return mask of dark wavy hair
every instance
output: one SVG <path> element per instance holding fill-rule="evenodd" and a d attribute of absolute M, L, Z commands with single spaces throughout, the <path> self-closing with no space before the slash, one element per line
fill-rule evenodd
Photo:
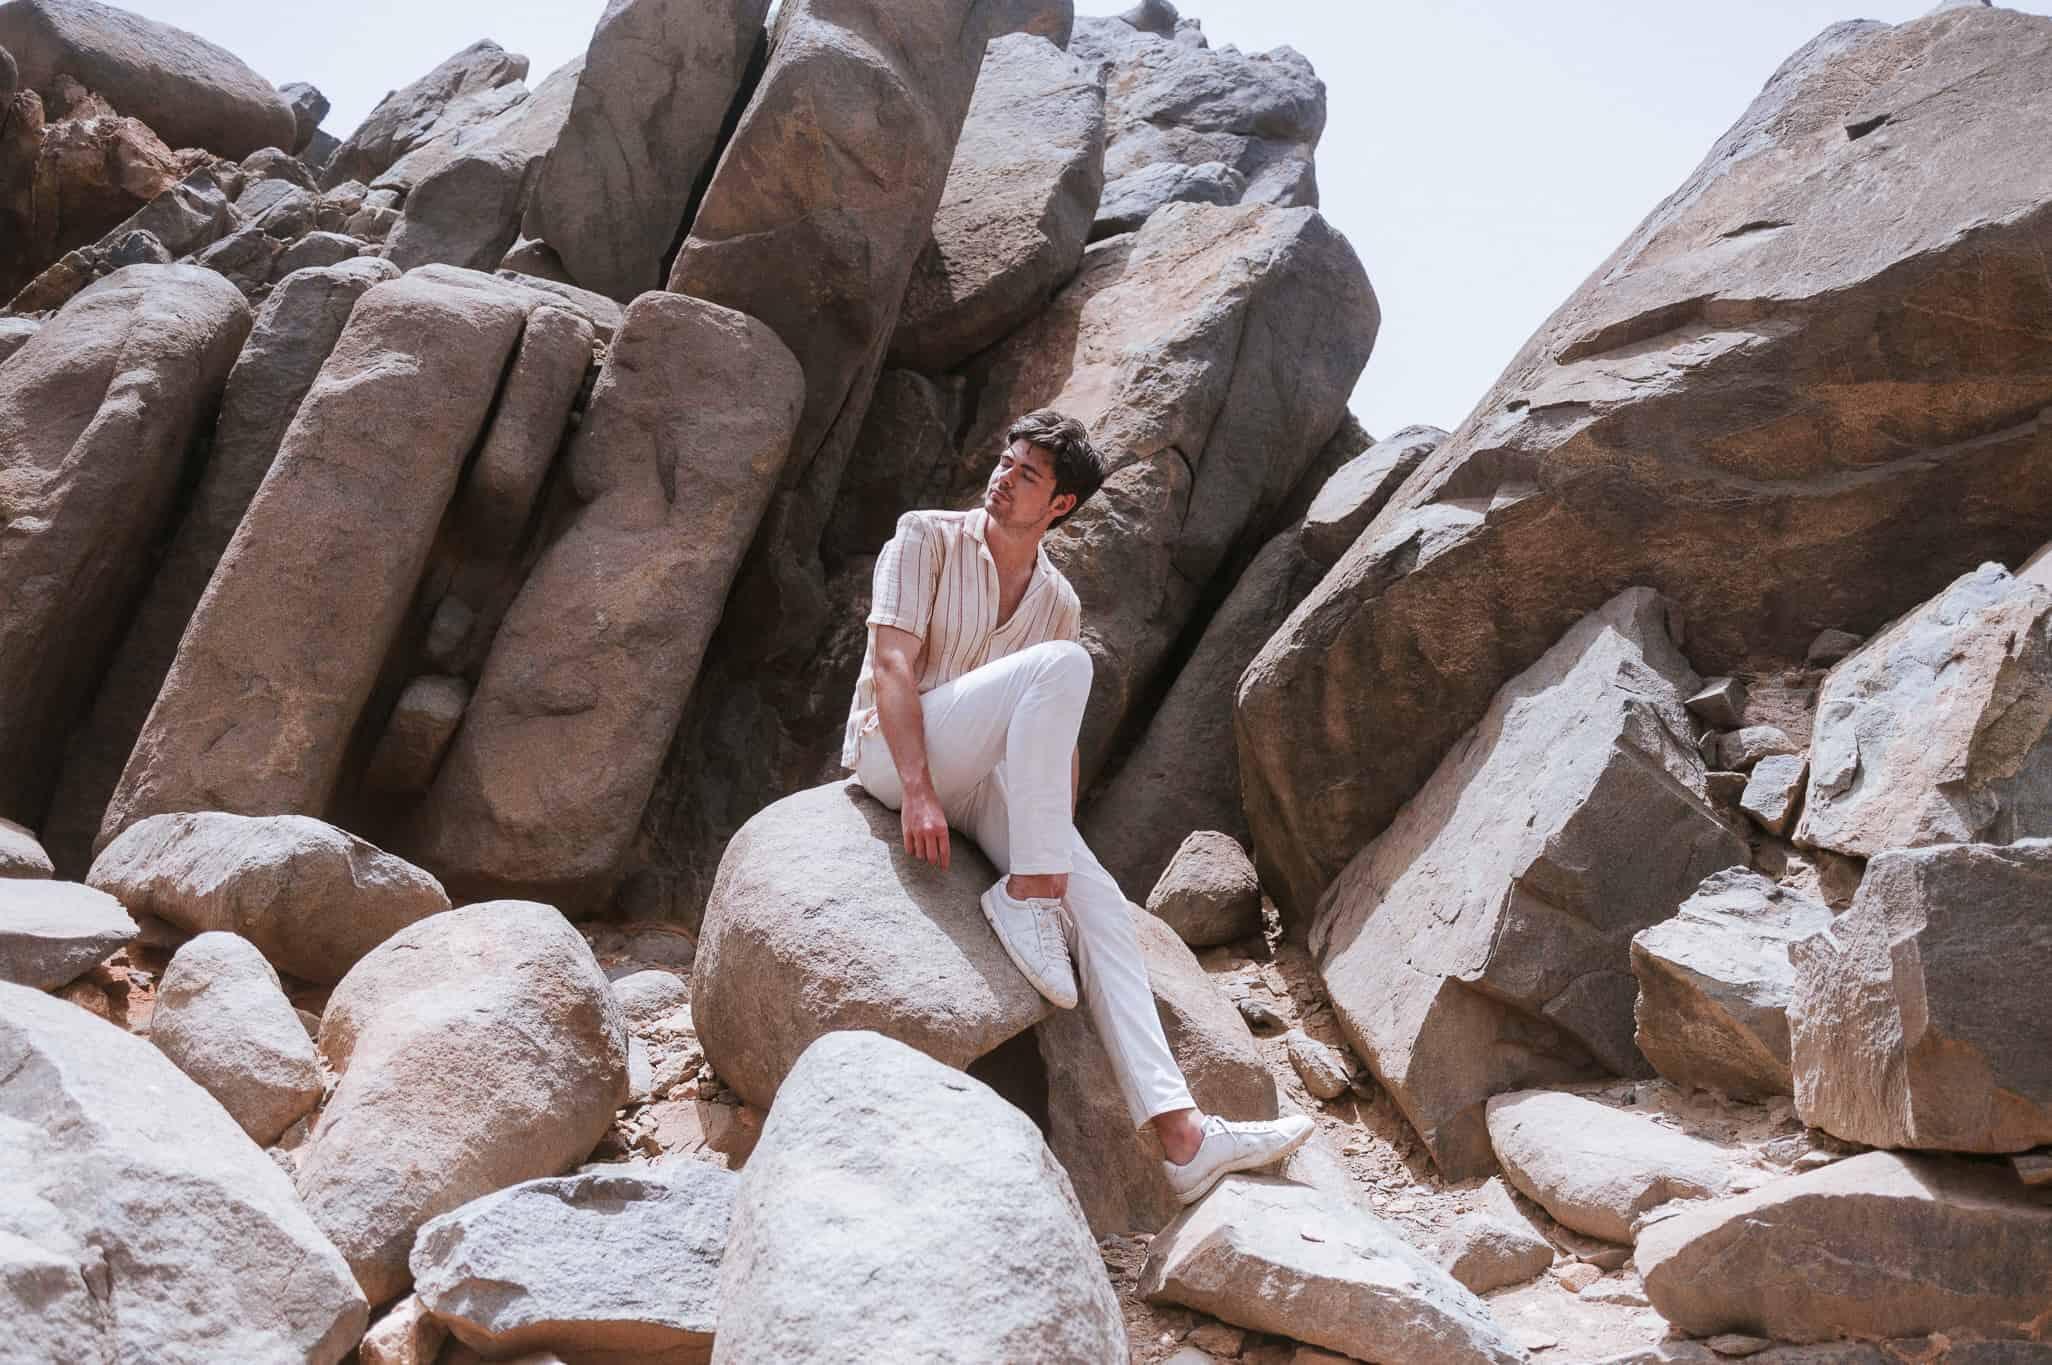
<path fill-rule="evenodd" d="M 1053 495 L 1074 494 L 1077 506 L 1050 524 L 1057 527 L 1093 496 L 1105 481 L 1108 471 L 1105 459 L 1092 442 L 1082 423 L 1053 409 L 1042 409 L 1027 414 L 1014 421 L 1006 432 L 1005 449 L 1022 440 L 1047 450 L 1053 458 L 1055 486 Z"/>

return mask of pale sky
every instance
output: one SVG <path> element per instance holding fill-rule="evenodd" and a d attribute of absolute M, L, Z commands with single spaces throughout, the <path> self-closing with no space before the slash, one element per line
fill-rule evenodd
<path fill-rule="evenodd" d="M 1454 0 L 1178 0 L 1184 13 L 1201 19 L 1212 43 L 1256 51 L 1287 43 L 1309 56 L 1329 88 L 1330 118 L 1318 159 L 1324 211 L 1357 249 L 1384 310 L 1379 342 L 1355 396 L 1355 412 L 1378 437 L 1413 422 L 1455 427 L 1539 324 L 1666 194 L 1680 183 L 1786 56 L 1829 24 L 1850 17 L 1900 22 L 1928 11 L 1937 0 L 1729 0 L 1714 6 L 1636 0 Z M 343 138 L 387 90 L 407 83 L 465 44 L 486 36 L 531 58 L 532 82 L 582 50 L 603 0 L 353 0 L 342 6 L 231 0 L 143 0 L 132 7 L 228 46 L 273 82 L 312 81 L 333 101 L 325 129 Z M 1116 13 L 1118 0 L 1082 0 L 1082 13 Z M 2052 0 L 2027 0 L 2012 7 L 2052 15 Z"/>

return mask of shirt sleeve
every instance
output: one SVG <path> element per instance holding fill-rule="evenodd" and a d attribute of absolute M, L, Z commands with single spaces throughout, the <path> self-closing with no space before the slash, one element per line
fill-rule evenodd
<path fill-rule="evenodd" d="M 915 513 L 906 513 L 899 521 L 896 532 L 880 553 L 874 569 L 872 604 L 865 623 L 870 627 L 889 626 L 910 632 L 924 642 L 930 626 L 941 566 L 940 548 L 927 522 Z"/>
<path fill-rule="evenodd" d="M 1080 642 L 1081 613 L 1079 600 L 1071 593 L 1066 593 L 1063 597 L 1058 609 L 1052 631 L 1052 639 Z"/>

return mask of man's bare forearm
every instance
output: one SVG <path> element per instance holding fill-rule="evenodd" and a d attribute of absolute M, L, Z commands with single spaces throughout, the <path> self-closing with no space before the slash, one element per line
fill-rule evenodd
<path fill-rule="evenodd" d="M 907 793 L 932 791 L 925 739 L 923 710 L 916 685 L 911 678 L 899 670 L 887 668 L 878 673 L 875 680 L 879 724 L 897 769 L 902 791 Z"/>

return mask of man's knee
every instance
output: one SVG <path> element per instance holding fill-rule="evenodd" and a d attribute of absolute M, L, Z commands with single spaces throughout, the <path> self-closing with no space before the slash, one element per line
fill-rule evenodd
<path fill-rule="evenodd" d="M 1045 675 L 1059 684 L 1087 694 L 1092 680 L 1093 665 L 1088 651 L 1076 641 L 1048 641 L 1032 647 L 1038 657 L 1039 665 Z"/>

